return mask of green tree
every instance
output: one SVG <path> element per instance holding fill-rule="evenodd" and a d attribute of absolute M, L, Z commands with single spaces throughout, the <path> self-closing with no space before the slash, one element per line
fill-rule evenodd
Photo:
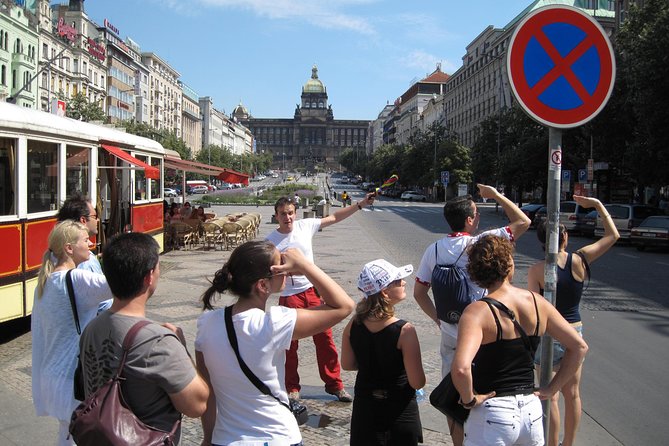
<path fill-rule="evenodd" d="M 86 122 L 93 121 L 106 121 L 107 117 L 104 111 L 97 103 L 89 102 L 88 98 L 81 92 L 78 92 L 66 100 L 67 104 L 66 115 L 68 117 Z M 58 96 L 62 99 L 63 95 L 61 91 Z"/>
<path fill-rule="evenodd" d="M 173 150 L 179 153 L 180 157 L 185 160 L 192 160 L 192 154 L 191 150 L 182 139 L 176 136 L 176 132 L 173 131 L 169 132 L 164 132 L 161 137 L 159 141 L 163 146 L 164 148 Z"/>

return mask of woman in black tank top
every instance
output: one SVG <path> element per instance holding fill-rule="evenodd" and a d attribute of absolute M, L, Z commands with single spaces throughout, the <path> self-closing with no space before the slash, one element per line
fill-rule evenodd
<path fill-rule="evenodd" d="M 356 313 L 343 332 L 341 364 L 345 370 L 357 370 L 350 434 L 350 444 L 364 446 L 412 446 L 422 442 L 422 430 L 415 392 L 424 386 L 425 380 L 418 339 L 415 328 L 405 321 L 394 316 L 394 305 L 407 298 L 404 278 L 413 272 L 411 264 L 398 268 L 380 259 L 365 265 L 359 277 L 358 286 L 366 296 L 357 304 Z"/>
<path fill-rule="evenodd" d="M 453 382 L 460 394 L 462 406 L 472 410 L 464 426 L 465 438 L 464 445 L 506 444 L 544 445 L 541 399 L 548 399 L 575 373 L 586 354 L 587 346 L 555 308 L 543 299 L 527 290 L 514 287 L 511 282 L 514 273 L 513 248 L 508 240 L 494 236 L 485 236 L 469 248 L 468 272 L 472 280 L 488 291 L 488 299 L 469 304 L 459 322 L 456 352 L 451 371 Z M 550 335 L 562 342 L 566 349 L 562 367 L 546 388 L 533 389 L 533 356 L 538 344 L 538 338 L 547 331 Z"/>
<path fill-rule="evenodd" d="M 564 225 L 560 224 L 558 230 L 557 281 L 555 305 L 558 310 L 578 333 L 582 333 L 583 327 L 579 310 L 583 289 L 584 281 L 590 279 L 589 265 L 611 248 L 619 238 L 619 233 L 605 206 L 596 198 L 575 195 L 574 199 L 582 208 L 595 208 L 604 223 L 604 236 L 593 243 L 584 246 L 573 253 L 567 251 L 569 236 Z M 573 446 L 580 422 L 581 414 L 580 382 L 582 366 L 560 390 L 564 400 L 564 429 L 563 446 Z M 559 446 L 560 416 L 558 405 L 559 393 L 556 393 L 551 402 L 551 415 L 547 440 L 548 446 Z M 528 270 L 528 288 L 532 291 L 543 293 L 545 261 L 539 261 Z M 556 371 L 561 365 L 561 354 L 563 348 L 560 342 L 553 340 L 553 367 Z M 537 229 L 537 236 L 544 249 L 547 241 L 545 224 L 541 224 Z M 539 366 L 539 358 L 535 358 L 535 363 Z"/>

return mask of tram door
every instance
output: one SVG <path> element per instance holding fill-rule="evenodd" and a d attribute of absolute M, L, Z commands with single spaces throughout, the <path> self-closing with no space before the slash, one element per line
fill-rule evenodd
<path fill-rule="evenodd" d="M 131 171 L 128 165 L 103 149 L 99 153 L 100 159 L 98 181 L 98 205 L 102 212 L 102 227 L 100 244 L 104 245 L 106 240 L 122 232 L 130 225 L 131 219 L 132 186 L 131 179 Z"/>

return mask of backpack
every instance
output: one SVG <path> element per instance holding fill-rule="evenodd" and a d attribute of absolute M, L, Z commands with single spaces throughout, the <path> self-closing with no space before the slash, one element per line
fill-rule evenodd
<path fill-rule="evenodd" d="M 456 324 L 465 308 L 472 300 L 470 296 L 470 285 L 464 268 L 457 265 L 457 263 L 465 251 L 466 247 L 452 264 L 438 264 L 438 241 L 435 245 L 435 256 L 436 264 L 432 272 L 431 283 L 438 319 L 449 323 Z"/>

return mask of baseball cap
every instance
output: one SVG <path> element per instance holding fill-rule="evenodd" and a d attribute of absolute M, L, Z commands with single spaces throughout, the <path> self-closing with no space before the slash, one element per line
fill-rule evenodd
<path fill-rule="evenodd" d="M 358 283 L 358 287 L 367 297 L 378 293 L 382 290 L 390 285 L 393 281 L 407 277 L 413 272 L 413 266 L 409 264 L 401 267 L 397 267 L 382 259 L 379 259 L 366 263 L 359 275 Z"/>

